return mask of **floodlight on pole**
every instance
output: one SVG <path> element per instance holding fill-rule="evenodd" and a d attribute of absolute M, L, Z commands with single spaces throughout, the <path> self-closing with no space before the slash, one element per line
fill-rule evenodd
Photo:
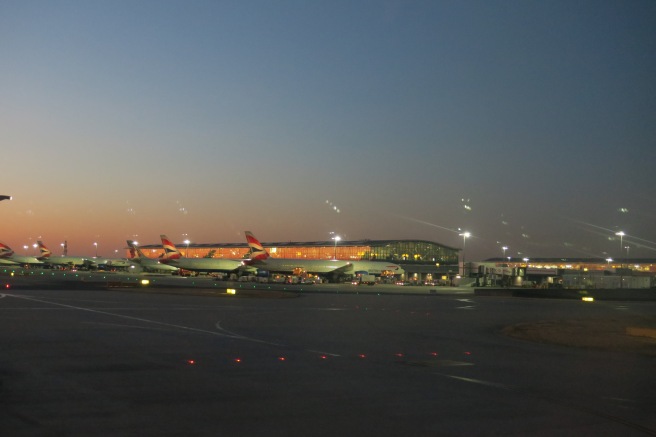
<path fill-rule="evenodd" d="M 620 237 L 620 288 L 623 288 L 623 264 L 622 260 L 623 250 L 623 236 L 626 235 L 623 231 L 618 231 L 615 235 Z"/>
<path fill-rule="evenodd" d="M 466 277 L 465 261 L 465 257 L 466 239 L 469 238 L 472 234 L 468 232 L 464 232 L 458 235 L 463 237 L 463 254 L 462 258 L 463 262 L 463 272 L 461 276 Z"/>
<path fill-rule="evenodd" d="M 623 231 L 618 231 L 620 232 L 615 233 L 615 235 L 620 237 L 620 249 L 622 252 L 623 246 L 623 236 L 626 235 Z"/>

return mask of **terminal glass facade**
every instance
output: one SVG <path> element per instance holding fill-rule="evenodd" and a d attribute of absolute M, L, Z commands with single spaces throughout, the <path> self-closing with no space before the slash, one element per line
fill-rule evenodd
<path fill-rule="evenodd" d="M 290 259 L 329 259 L 354 260 L 390 261 L 395 263 L 425 265 L 458 265 L 458 249 L 423 240 L 360 240 L 358 241 L 341 241 L 335 244 L 331 241 L 323 242 L 308 242 L 262 243 L 272 257 Z M 205 257 L 235 259 L 248 258 L 248 246 L 244 244 L 191 244 L 187 247 L 184 243 L 177 246 L 184 256 L 191 258 L 201 258 Z M 141 248 L 147 249 L 150 257 L 159 257 L 163 252 L 160 246 L 148 245 Z"/>
<path fill-rule="evenodd" d="M 414 263 L 419 264 L 457 264 L 458 260 L 458 250 L 437 244 L 429 241 L 413 240 L 397 240 L 393 241 L 373 241 L 367 245 L 357 245 L 340 248 L 337 249 L 337 259 L 344 259 L 382 261 L 391 261 L 397 263 L 410 264 Z"/>

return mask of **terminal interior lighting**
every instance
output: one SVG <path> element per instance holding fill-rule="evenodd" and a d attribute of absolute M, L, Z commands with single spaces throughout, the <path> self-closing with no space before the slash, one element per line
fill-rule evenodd
<path fill-rule="evenodd" d="M 341 240 L 341 237 L 337 235 L 336 235 L 333 237 L 334 241 L 334 255 L 333 259 L 337 260 L 336 255 L 336 250 L 337 242 Z"/>

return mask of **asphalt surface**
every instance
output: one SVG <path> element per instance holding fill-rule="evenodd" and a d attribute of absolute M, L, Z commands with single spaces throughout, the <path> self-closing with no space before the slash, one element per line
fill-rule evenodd
<path fill-rule="evenodd" d="M 656 435 L 656 358 L 645 354 L 537 343 L 516 339 L 502 334 L 503 327 L 539 320 L 654 315 L 656 310 L 654 302 L 584 303 L 579 301 L 460 295 L 458 291 L 421 295 L 323 293 L 281 293 L 213 296 L 182 289 L 171 295 L 134 288 L 61 287 L 57 289 L 23 289 L 14 283 L 0 295 L 0 430 L 6 435 L 204 435 L 331 436 L 335 435 L 418 436 L 451 435 Z"/>

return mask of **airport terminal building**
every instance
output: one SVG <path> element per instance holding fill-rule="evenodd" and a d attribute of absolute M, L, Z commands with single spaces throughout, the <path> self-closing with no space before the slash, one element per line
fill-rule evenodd
<path fill-rule="evenodd" d="M 301 260 L 324 259 L 375 261 L 388 261 L 400 265 L 405 271 L 404 277 L 399 279 L 430 281 L 458 274 L 459 249 L 426 240 L 342 240 L 337 242 L 333 241 L 298 242 L 267 242 L 261 243 L 273 258 L 297 259 Z M 245 259 L 249 257 L 249 246 L 245 243 L 221 243 L 205 244 L 191 243 L 187 245 L 183 243 L 176 246 L 185 256 L 191 258 L 204 258 Z M 140 248 L 151 257 L 158 257 L 164 253 L 161 245 L 144 245 Z"/>
<path fill-rule="evenodd" d="M 469 262 L 464 266 L 459 258 L 460 249 L 425 240 L 371 240 L 333 241 L 307 242 L 268 242 L 262 243 L 272 258 L 296 259 L 301 260 L 331 259 L 361 261 L 388 261 L 403 267 L 405 274 L 397 279 L 414 283 L 432 283 L 436 285 L 451 285 L 464 272 L 464 276 L 480 286 L 501 285 L 516 285 L 525 286 L 529 284 L 552 286 L 559 283 L 566 287 L 581 284 L 613 287 L 617 281 L 627 284 L 638 281 L 643 285 L 635 284 L 636 288 L 653 286 L 656 280 L 653 274 L 656 269 L 656 259 L 636 259 L 617 261 L 600 258 L 536 258 L 532 259 L 508 258 L 491 258 L 485 261 Z M 250 257 L 248 243 L 210 243 L 206 244 L 192 243 L 180 243 L 176 246 L 186 258 L 245 259 Z M 164 253 L 161 245 L 144 245 L 140 247 L 150 258 L 157 258 Z"/>

